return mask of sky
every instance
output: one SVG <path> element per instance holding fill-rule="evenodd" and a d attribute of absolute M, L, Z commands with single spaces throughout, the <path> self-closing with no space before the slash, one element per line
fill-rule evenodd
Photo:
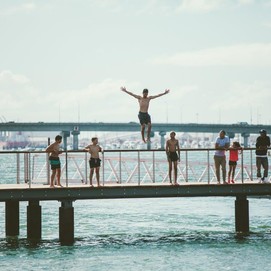
<path fill-rule="evenodd" d="M 227 123 L 247 122 L 251 124 L 271 124 L 271 0 L 79 0 L 38 0 L 34 1 L 14 0 L 0 0 L 0 122 L 12 121 L 25 122 L 138 122 L 138 100 L 119 90 L 122 85 L 134 93 L 141 95 L 144 88 L 149 88 L 149 95 L 156 95 L 170 88 L 170 93 L 151 101 L 149 111 L 153 123 Z"/>

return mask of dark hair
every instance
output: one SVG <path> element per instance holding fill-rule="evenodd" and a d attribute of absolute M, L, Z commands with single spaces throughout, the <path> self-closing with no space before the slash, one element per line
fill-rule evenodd
<path fill-rule="evenodd" d="M 93 142 L 97 139 L 99 138 L 95 137 L 94 137 L 90 140 Z"/>
<path fill-rule="evenodd" d="M 226 136 L 226 131 L 224 130 L 222 130 L 218 133 L 224 133 Z"/>
<path fill-rule="evenodd" d="M 148 89 L 143 89 L 143 93 L 148 93 Z"/>
<path fill-rule="evenodd" d="M 234 141 L 233 144 L 234 145 L 239 148 L 241 147 L 239 142 L 238 141 Z"/>
<path fill-rule="evenodd" d="M 266 134 L 267 133 L 265 129 L 262 129 L 258 132 L 261 134 Z"/>
<path fill-rule="evenodd" d="M 62 136 L 58 135 L 55 137 L 55 141 L 62 140 Z"/>

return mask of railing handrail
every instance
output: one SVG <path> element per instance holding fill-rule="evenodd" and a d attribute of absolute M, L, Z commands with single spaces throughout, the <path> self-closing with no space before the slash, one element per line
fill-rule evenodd
<path fill-rule="evenodd" d="M 165 152 L 165 149 L 103 149 L 102 152 L 109 152 L 107 153 L 114 152 Z M 0 154 L 17 153 L 48 153 L 44 150 L 37 150 L 39 151 L 33 150 L 14 150 L 12 151 L 0 151 Z M 183 151 L 216 151 L 216 149 L 214 148 L 180 148 L 181 153 Z M 60 150 L 64 153 L 78 153 L 82 152 L 83 153 L 88 151 L 81 149 L 79 150 Z M 246 148 L 242 148 L 242 150 L 257 150 L 257 148 L 253 147 L 254 148 L 249 147 Z M 271 148 L 271 147 L 267 149 L 270 150 Z M 229 150 L 225 150 L 226 152 Z"/>
<path fill-rule="evenodd" d="M 147 181 L 156 182 L 156 180 L 164 182 L 168 181 L 168 166 L 166 154 L 164 149 L 112 149 L 108 150 L 103 150 L 101 154 L 102 163 L 101 170 L 102 184 L 115 182 L 120 183 L 124 181 L 128 183 L 136 180 L 139 184 Z M 178 175 L 177 180 L 188 182 L 192 180 L 198 182 L 205 181 L 207 176 L 208 184 L 216 179 L 213 158 L 216 148 L 183 148 L 180 150 L 181 158 L 178 164 Z M 24 176 L 24 182 L 29 182 L 30 187 L 32 179 L 39 183 L 46 178 L 48 184 L 50 176 L 49 154 L 44 150 L 13 150 L 11 151 L 0 151 L 0 156 L 7 154 L 15 155 L 17 163 L 17 183 L 20 183 L 21 176 Z M 89 170 L 88 163 L 89 152 L 83 149 L 78 150 L 63 150 L 60 156 L 62 160 L 62 180 L 66 180 L 66 187 L 69 181 L 76 182 L 81 181 L 87 183 Z M 253 181 L 253 172 L 256 172 L 256 163 L 253 162 L 253 157 L 256 157 L 254 153 L 255 148 L 243 148 L 243 153 L 240 157 L 240 162 L 237 166 L 236 179 L 241 181 L 248 180 Z M 197 155 L 201 152 L 204 155 Z M 228 156 L 228 151 L 225 155 Z M 144 153 L 149 155 L 142 155 Z"/>

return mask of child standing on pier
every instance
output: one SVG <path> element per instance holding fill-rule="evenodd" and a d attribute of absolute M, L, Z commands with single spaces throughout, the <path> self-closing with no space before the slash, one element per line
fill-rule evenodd
<path fill-rule="evenodd" d="M 173 130 L 170 134 L 170 138 L 166 143 L 166 150 L 169 166 L 169 177 L 171 185 L 172 183 L 172 163 L 174 166 L 174 185 L 178 185 L 177 180 L 177 164 L 179 160 L 180 162 L 180 152 L 179 141 L 175 138 L 176 134 Z M 178 151 L 178 155 L 177 153 Z"/>
<path fill-rule="evenodd" d="M 238 159 L 238 154 L 242 154 L 242 147 L 241 147 L 239 142 L 236 141 L 228 148 L 229 152 L 229 166 L 228 179 L 228 183 L 234 183 L 234 181 L 235 171 Z"/>
<path fill-rule="evenodd" d="M 89 175 L 90 183 L 91 188 L 93 186 L 92 183 L 92 182 L 94 171 L 95 169 L 97 184 L 97 186 L 100 186 L 100 175 L 99 173 L 101 160 L 99 157 L 99 152 L 103 151 L 102 150 L 102 149 L 98 144 L 98 138 L 96 137 L 91 138 L 92 144 L 88 145 L 84 150 L 89 152 L 90 154 L 90 158 L 89 162 L 90 168 L 90 177 Z"/>
<path fill-rule="evenodd" d="M 45 151 L 51 154 L 49 156 L 49 161 L 51 166 L 52 174 L 51 173 L 50 187 L 54 187 L 54 181 L 56 176 L 57 178 L 57 184 L 55 185 L 62 187 L 61 182 L 60 184 L 61 170 L 61 165 L 59 157 L 59 154 L 63 153 L 60 150 L 60 146 L 59 146 L 62 141 L 62 136 L 58 135 L 55 138 L 55 142 L 48 146 Z"/>

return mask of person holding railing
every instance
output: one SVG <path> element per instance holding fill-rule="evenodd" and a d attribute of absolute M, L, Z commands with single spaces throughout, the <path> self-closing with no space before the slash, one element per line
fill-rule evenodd
<path fill-rule="evenodd" d="M 260 135 L 256 140 L 256 160 L 257 174 L 258 182 L 261 183 L 269 183 L 269 181 L 267 177 L 268 175 L 268 167 L 269 167 L 268 163 L 267 150 L 269 146 L 270 148 L 270 138 L 267 134 L 266 130 L 262 129 L 259 131 Z M 264 171 L 263 173 L 263 177 L 262 178 L 261 171 L 261 167 L 263 167 Z"/>
<path fill-rule="evenodd" d="M 237 165 L 238 157 L 239 154 L 242 154 L 242 147 L 241 147 L 239 142 L 238 141 L 234 141 L 231 146 L 230 146 L 228 150 L 229 150 L 229 165 L 228 180 L 228 184 L 233 183 L 234 183 L 235 170 Z"/>
<path fill-rule="evenodd" d="M 93 143 L 87 146 L 86 146 L 84 150 L 89 152 L 90 154 L 90 158 L 89 162 L 90 168 L 90 177 L 89 175 L 90 183 L 91 188 L 93 185 L 92 181 L 94 173 L 94 169 L 95 171 L 97 183 L 97 186 L 100 186 L 100 176 L 99 172 L 101 164 L 101 160 L 99 157 L 99 152 L 103 151 L 102 150 L 102 149 L 98 144 L 98 139 L 97 137 L 93 137 L 91 140 L 92 142 Z"/>
<path fill-rule="evenodd" d="M 170 139 L 167 140 L 166 145 L 166 152 L 168 160 L 169 166 L 169 178 L 171 185 L 172 183 L 172 163 L 174 166 L 174 185 L 178 185 L 177 180 L 177 164 L 179 160 L 180 162 L 180 152 L 179 141 L 175 138 L 176 134 L 173 130 L 170 134 Z M 177 153 L 178 151 L 178 155 Z"/>
<path fill-rule="evenodd" d="M 61 165 L 59 157 L 59 154 L 63 153 L 60 150 L 60 145 L 62 141 L 62 136 L 58 135 L 55 138 L 55 142 L 48 146 L 45 151 L 48 153 L 50 153 L 49 158 L 49 160 L 51 167 L 52 172 L 50 182 L 50 187 L 54 188 L 55 182 L 54 184 L 55 176 L 57 180 L 57 184 L 55 185 L 62 187 L 61 182 L 60 184 L 61 170 Z"/>
<path fill-rule="evenodd" d="M 164 93 L 152 96 L 148 96 L 148 89 L 144 89 L 143 91 L 143 95 L 138 95 L 131 92 L 126 89 L 126 87 L 121 87 L 121 90 L 137 99 L 139 103 L 139 112 L 138 116 L 141 126 L 141 131 L 142 139 L 145 143 L 150 140 L 151 128 L 151 118 L 149 114 L 148 113 L 149 104 L 151 99 L 154 99 L 162 96 L 169 93 L 170 90 L 168 89 L 165 90 Z M 145 139 L 145 125 L 149 126 L 148 127 L 147 132 L 147 139 Z"/>
<path fill-rule="evenodd" d="M 229 147 L 230 142 L 228 136 L 226 136 L 226 132 L 223 130 L 222 129 L 219 133 L 219 135 L 216 139 L 215 144 L 215 151 L 214 158 L 216 174 L 217 179 L 217 183 L 220 184 L 220 166 L 222 171 L 223 184 L 227 184 L 226 179 L 226 159 L 225 152 Z"/>

